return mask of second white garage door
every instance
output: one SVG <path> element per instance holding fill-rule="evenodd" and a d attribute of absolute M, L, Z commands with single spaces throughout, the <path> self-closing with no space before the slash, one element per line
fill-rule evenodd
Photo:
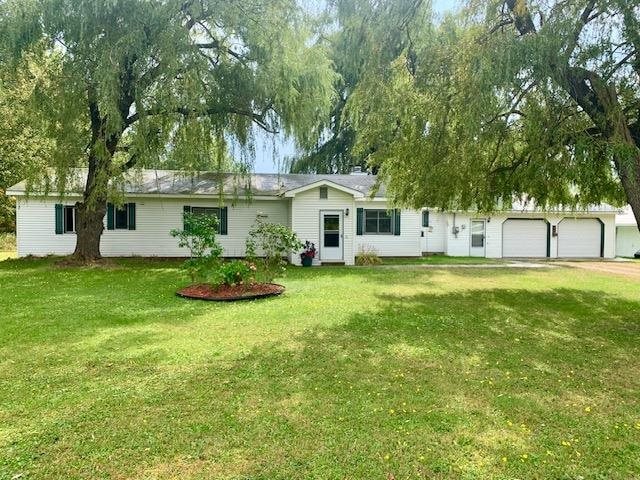
<path fill-rule="evenodd" d="M 548 225 L 546 221 L 539 219 L 507 219 L 503 224 L 503 257 L 509 257 L 534 258 L 547 257 L 548 233 Z"/>
<path fill-rule="evenodd" d="M 602 229 L 602 223 L 597 219 L 577 219 L 565 218 L 558 223 L 558 257 L 592 258 L 601 256 Z"/>

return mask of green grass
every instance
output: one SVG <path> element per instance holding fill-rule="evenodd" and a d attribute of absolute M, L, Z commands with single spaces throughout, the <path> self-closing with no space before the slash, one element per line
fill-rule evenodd
<path fill-rule="evenodd" d="M 430 256 L 418 257 L 382 257 L 382 264 L 387 265 L 458 265 L 481 264 L 494 264 L 505 263 L 506 260 L 481 257 L 460 257 L 440 255 L 428 255 Z"/>
<path fill-rule="evenodd" d="M 235 304 L 217 304 L 179 299 L 173 292 L 185 283 L 173 262 L 120 261 L 108 268 L 56 268 L 51 260 L 5 260 L 0 265 L 0 478 L 155 478 L 314 479 L 498 478 L 634 478 L 640 470 L 640 282 L 569 268 L 525 270 L 512 269 L 330 268 L 291 269 L 281 281 L 288 289 L 283 297 Z"/>

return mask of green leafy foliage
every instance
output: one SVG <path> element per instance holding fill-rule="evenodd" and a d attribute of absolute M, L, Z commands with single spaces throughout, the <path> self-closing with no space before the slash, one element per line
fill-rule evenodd
<path fill-rule="evenodd" d="M 241 260 L 232 260 L 223 263 L 216 269 L 217 283 L 230 286 L 233 286 L 253 283 L 257 269 L 255 263 Z"/>
<path fill-rule="evenodd" d="M 56 143 L 43 168 L 29 172 L 34 183 L 54 181 L 58 192 L 76 188 L 71 181 L 75 167 L 89 167 L 89 181 L 81 181 L 83 198 L 78 210 L 77 257 L 99 257 L 100 224 L 107 200 L 122 182 L 124 174 L 133 168 L 168 166 L 188 170 L 225 170 L 229 167 L 228 143 L 241 147 L 244 156 L 233 161 L 251 164 L 255 129 L 282 133 L 302 145 L 308 145 L 310 128 L 329 110 L 333 93 L 332 85 L 335 77 L 325 47 L 319 44 L 308 16 L 296 0 L 240 0 L 232 2 L 218 0 L 150 2 L 146 0 L 111 1 L 45 0 L 20 2 L 10 1 L 0 3 L 0 63 L 12 68 L 23 65 L 29 55 L 56 56 L 60 74 L 47 77 L 52 86 L 44 96 L 39 88 L 29 94 L 35 106 L 29 115 L 55 130 Z"/>
<path fill-rule="evenodd" d="M 217 217 L 208 215 L 184 213 L 184 229 L 175 229 L 171 230 L 170 234 L 178 239 L 178 243 L 179 247 L 188 249 L 190 254 L 190 258 L 184 262 L 183 267 L 190 277 L 192 282 L 199 280 L 206 280 L 212 273 L 218 265 L 219 258 L 223 251 L 222 246 L 216 241 L 216 233 L 218 229 L 219 222 Z"/>
<path fill-rule="evenodd" d="M 26 178 L 30 178 L 36 174 L 41 174 L 51 156 L 55 141 L 55 133 L 45 120 L 35 112 L 36 105 L 32 97 L 51 94 L 51 79 L 57 75 L 58 64 L 56 55 L 40 55 L 28 54 L 19 68 L 4 72 L 0 70 L 0 232 L 15 232 L 15 201 L 4 193 L 9 187 Z"/>
<path fill-rule="evenodd" d="M 388 187 L 387 191 L 396 203 L 416 207 L 428 205 L 447 209 L 472 208 L 491 210 L 510 206 L 514 196 L 546 208 L 558 205 L 577 207 L 607 201 L 616 205 L 629 200 L 640 219 L 640 54 L 638 30 L 638 1 L 598 1 L 546 2 L 535 0 L 511 1 L 493 0 L 489 2 L 472 2 L 457 14 L 447 16 L 440 25 L 407 19 L 404 30 L 411 40 L 401 54 L 390 60 L 381 52 L 358 84 L 347 105 L 349 123 L 357 131 L 356 154 L 366 155 L 367 163 L 378 168 Z"/>
<path fill-rule="evenodd" d="M 279 275 L 284 274 L 286 263 L 285 258 L 290 254 L 302 248 L 303 244 L 289 227 L 281 224 L 266 222 L 258 218 L 252 227 L 246 240 L 246 254 L 248 258 L 257 263 L 261 264 L 261 274 L 266 282 L 271 282 Z"/>
<path fill-rule="evenodd" d="M 301 150 L 300 154 L 290 162 L 291 173 L 349 173 L 356 164 L 366 169 L 366 152 L 354 149 L 356 133 L 350 119 L 345 113 L 345 108 L 356 87 L 369 70 L 375 68 L 373 62 L 394 60 L 409 45 L 410 39 L 406 33 L 405 26 L 409 18 L 415 23 L 424 19 L 426 10 L 419 8 L 420 3 L 413 0 L 338 0 L 328 3 L 323 24 L 323 37 L 328 44 L 332 62 L 338 75 L 334 83 L 335 93 L 331 110 L 319 118 L 312 131 L 313 143 Z"/>

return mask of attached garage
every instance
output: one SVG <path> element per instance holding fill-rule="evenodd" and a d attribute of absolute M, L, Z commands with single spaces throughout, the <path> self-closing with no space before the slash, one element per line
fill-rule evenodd
<path fill-rule="evenodd" d="M 504 221 L 502 229 L 503 249 L 503 257 L 538 258 L 549 257 L 549 224 L 544 219 L 508 219 Z"/>
<path fill-rule="evenodd" d="M 633 257 L 636 252 L 640 251 L 640 233 L 637 226 L 622 225 L 617 227 L 616 240 L 616 255 L 623 257 Z"/>
<path fill-rule="evenodd" d="M 603 251 L 604 231 L 603 224 L 599 219 L 591 218 L 563 218 L 558 225 L 558 257 L 571 258 L 595 258 L 603 256 Z"/>

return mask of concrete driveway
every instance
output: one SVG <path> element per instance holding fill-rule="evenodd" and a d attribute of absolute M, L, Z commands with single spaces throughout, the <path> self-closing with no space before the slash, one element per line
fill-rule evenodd
<path fill-rule="evenodd" d="M 640 261 L 630 261 L 573 261 L 559 262 L 559 264 L 600 273 L 604 273 L 627 277 L 631 279 L 640 280 Z"/>

